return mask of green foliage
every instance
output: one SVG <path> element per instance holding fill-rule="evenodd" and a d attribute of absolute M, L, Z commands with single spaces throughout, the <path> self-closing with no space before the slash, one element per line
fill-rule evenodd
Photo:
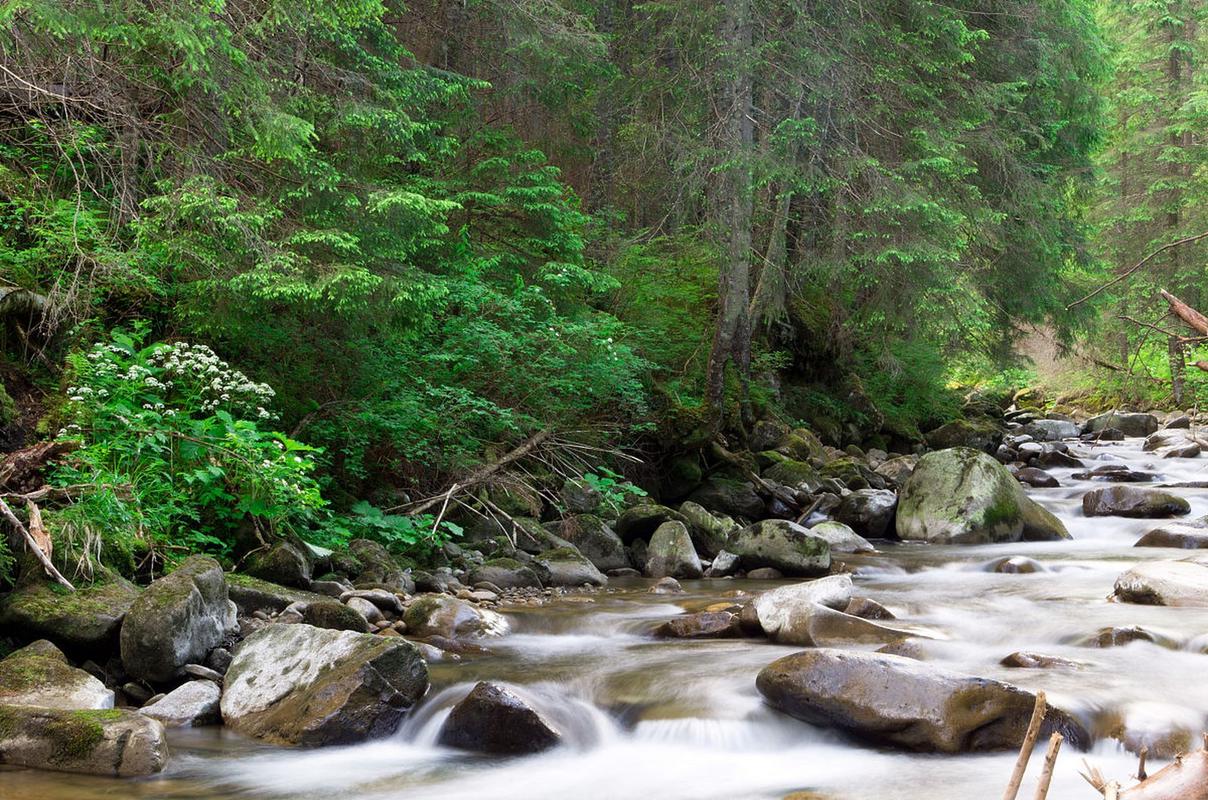
<path fill-rule="evenodd" d="M 261 430 L 274 419 L 268 408 L 274 391 L 232 369 L 206 346 L 177 343 L 144 345 L 144 334 L 115 332 L 111 341 L 68 355 L 68 399 L 61 412 L 64 423 L 59 438 L 81 442 L 70 463 L 56 471 L 54 485 L 77 487 L 78 501 L 55 516 L 55 528 L 67 550 L 87 560 L 99 549 L 103 560 L 128 569 L 139 550 L 163 550 L 168 557 L 199 550 L 223 554 L 231 549 L 233 532 L 248 522 L 265 533 L 294 530 L 312 521 L 325 504 L 312 475 L 314 449 L 279 433 Z"/>
<path fill-rule="evenodd" d="M 447 541 L 462 535 L 463 529 L 451 521 L 442 519 L 438 525 L 433 514 L 407 515 L 393 514 L 366 501 L 361 501 L 353 505 L 347 514 L 334 516 L 322 524 L 316 533 L 322 544 L 331 547 L 339 547 L 356 538 L 370 539 L 397 553 L 426 553 L 434 550 Z"/>
<path fill-rule="evenodd" d="M 595 472 L 588 472 L 583 474 L 582 478 L 590 487 L 599 492 L 605 505 L 615 512 L 619 512 L 628 502 L 632 498 L 646 497 L 649 493 L 632 483 L 616 472 L 604 466 L 597 466 Z"/>

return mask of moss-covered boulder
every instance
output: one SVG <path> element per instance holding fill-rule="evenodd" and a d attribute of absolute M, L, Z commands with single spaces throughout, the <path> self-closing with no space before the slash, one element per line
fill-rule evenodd
<path fill-rule="evenodd" d="M 598 569 L 604 571 L 629 567 L 629 563 L 622 540 L 604 520 L 594 515 L 582 514 L 567 518 L 558 524 L 556 531 L 558 536 L 571 544 Z"/>
<path fill-rule="evenodd" d="M 953 753 L 1017 749 L 1023 739 L 1035 702 L 1034 694 L 1002 682 L 964 675 L 900 656 L 824 649 L 807 650 L 779 659 L 760 671 L 756 687 L 771 706 L 812 724 L 830 726 L 876 744 L 885 744 L 913 751 Z M 1084 749 L 1090 744 L 1090 735 L 1071 715 L 1051 706 L 1042 729 L 1043 737 L 1059 731 L 1073 747 Z"/>
<path fill-rule="evenodd" d="M 349 542 L 348 551 L 360 563 L 360 571 L 352 577 L 356 585 L 376 585 L 410 593 L 415 591 L 415 583 L 400 565 L 381 544 L 368 539 L 355 539 Z"/>
<path fill-rule="evenodd" d="M 327 595 L 277 584 L 240 573 L 231 573 L 226 576 L 229 598 L 235 603 L 240 614 L 251 617 L 257 610 L 267 613 L 278 613 L 294 603 L 306 603 L 319 602 L 330 599 Z"/>
<path fill-rule="evenodd" d="M 155 774 L 165 767 L 169 754 L 163 725 L 157 721 L 131 711 L 116 709 L 92 710 L 67 710 L 7 705 L 0 705 L 0 763 L 40 769 L 116 777 L 131 777 Z"/>
<path fill-rule="evenodd" d="M 716 475 L 710 477 L 690 495 L 689 499 L 709 510 L 747 519 L 757 519 L 765 513 L 766 506 L 764 501 L 749 482 Z"/>
<path fill-rule="evenodd" d="M 309 603 L 303 611 L 303 622 L 319 628 L 334 630 L 343 630 L 364 633 L 370 632 L 369 623 L 365 615 L 343 603 L 332 599 Z"/>
<path fill-rule="evenodd" d="M 473 568 L 466 579 L 470 585 L 485 582 L 503 589 L 510 589 L 536 587 L 541 588 L 542 582 L 537 572 L 527 565 L 511 558 L 495 558 Z"/>
<path fill-rule="evenodd" d="M 762 471 L 762 477 L 773 482 L 809 493 L 816 492 L 821 486 L 822 478 L 818 470 L 806 462 L 793 459 L 771 450 L 760 455 L 771 464 Z"/>
<path fill-rule="evenodd" d="M 123 666 L 131 676 L 153 682 L 165 682 L 178 675 L 184 665 L 201 661 L 215 647 L 236 630 L 236 606 L 229 598 L 226 580 L 221 567 L 213 558 L 193 556 L 181 563 L 175 571 L 153 582 L 132 605 L 123 622 L 120 633 L 120 649 Z"/>
<path fill-rule="evenodd" d="M 274 543 L 267 549 L 253 556 L 246 570 L 248 574 L 271 582 L 287 586 L 302 588 L 308 588 L 312 579 L 313 560 L 309 551 L 303 543 L 288 538 Z"/>
<path fill-rule="evenodd" d="M 1059 520 L 1029 498 L 1007 468 L 987 454 L 968 448 L 955 448 L 926 454 L 901 489 L 896 516 L 896 532 L 901 539 L 947 544 L 1014 542 L 1022 539 L 1043 540 L 1069 538 L 1069 534 Z"/>
<path fill-rule="evenodd" d="M 417 648 L 405 639 L 322 629 L 303 624 L 265 626 L 240 643 L 227 674 L 220 706 L 224 724 L 240 733 L 280 744 L 319 745 L 354 743 L 393 733 L 408 710 L 422 698 L 428 687 L 427 667 Z"/>
<path fill-rule="evenodd" d="M 743 529 L 733 536 L 727 549 L 739 557 L 741 567 L 748 571 L 764 568 L 772 568 L 787 576 L 798 577 L 813 577 L 826 574 L 831 564 L 830 547 L 826 540 L 813 534 L 802 526 L 786 520 L 765 520 Z"/>
<path fill-rule="evenodd" d="M 62 652 L 49 642 L 42 640 L 14 652 L 0 662 L 0 704 L 37 706 L 60 709 L 100 709 L 113 708 L 115 694 L 89 673 L 71 666 Z"/>
<path fill-rule="evenodd" d="M 828 461 L 818 473 L 824 478 L 832 478 L 839 481 L 847 488 L 852 490 L 869 489 L 885 489 L 887 484 L 883 476 L 878 474 L 859 458 L 848 456 Z"/>
<path fill-rule="evenodd" d="M 687 522 L 680 513 L 668 507 L 652 503 L 640 503 L 624 510 L 618 519 L 615 528 L 624 543 L 628 544 L 638 539 L 647 540 L 663 524 L 669 521 Z"/>
<path fill-rule="evenodd" d="M 791 431 L 787 437 L 776 447 L 777 451 L 789 457 L 799 461 L 817 461 L 825 458 L 825 448 L 815 433 L 805 428 L 798 428 Z"/>
<path fill-rule="evenodd" d="M 713 514 L 703 507 L 691 501 L 686 501 L 679 506 L 679 512 L 685 520 L 697 552 L 709 558 L 713 558 L 724 549 L 731 536 L 739 530 L 740 526 L 727 516 Z"/>
<path fill-rule="evenodd" d="M 679 579 L 695 579 L 703 576 L 703 567 L 693 545 L 688 529 L 682 522 L 670 521 L 660 526 L 651 537 L 646 551 L 645 572 L 647 577 L 658 578 L 671 577 Z"/>
<path fill-rule="evenodd" d="M 68 649 L 92 652 L 109 650 L 116 646 L 122 621 L 139 594 L 137 586 L 119 578 L 70 591 L 56 584 L 41 582 L 20 587 L 0 601 L 0 628 L 26 638 L 44 637 Z"/>
<path fill-rule="evenodd" d="M 894 521 L 898 500 L 897 495 L 891 490 L 861 489 L 852 492 L 843 498 L 835 513 L 835 519 L 848 526 L 862 536 L 879 539 L 895 537 Z"/>
<path fill-rule="evenodd" d="M 573 548 L 559 548 L 541 553 L 534 560 L 542 569 L 546 577 L 544 582 L 548 586 L 560 587 L 603 586 L 607 584 L 607 578 L 590 560 Z"/>
<path fill-rule="evenodd" d="M 930 431 L 926 435 L 927 445 L 937 450 L 965 447 L 988 453 L 992 453 L 1002 441 L 1004 433 L 1003 427 L 997 422 L 987 417 L 974 417 L 955 420 Z"/>
<path fill-rule="evenodd" d="M 420 638 L 438 636 L 447 639 L 477 638 L 501 635 L 507 632 L 508 626 L 506 619 L 497 613 L 449 596 L 437 594 L 427 594 L 415 598 L 407 608 L 404 618 L 409 634 Z"/>

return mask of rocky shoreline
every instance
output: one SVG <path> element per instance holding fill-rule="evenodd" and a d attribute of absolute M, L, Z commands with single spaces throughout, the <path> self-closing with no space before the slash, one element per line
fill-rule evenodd
<path fill-rule="evenodd" d="M 294 539 L 281 540 L 240 573 L 226 573 L 215 560 L 194 555 L 144 588 L 117 579 L 69 593 L 45 583 L 24 584 L 0 600 L 3 635 L 23 645 L 0 662 L 0 764 L 125 777 L 154 774 L 169 762 L 165 728 L 219 724 L 270 743 L 308 747 L 359 742 L 391 734 L 429 692 L 429 665 L 477 658 L 509 632 L 508 611 L 616 591 L 608 580 L 650 578 L 649 591 L 676 596 L 679 580 L 744 578 L 776 581 L 768 591 L 733 594 L 650 627 L 654 639 L 759 639 L 808 649 L 770 664 L 758 675 L 757 688 L 770 705 L 792 716 L 880 746 L 947 753 L 1016 748 L 1032 708 L 1032 694 L 1010 684 L 928 667 L 913 657 L 932 634 L 924 626 L 901 624 L 876 598 L 856 592 L 849 562 L 887 540 L 952 545 L 1066 540 L 1066 526 L 1027 495 L 1023 487 L 1057 485 L 1046 467 L 1081 468 L 1081 479 L 1104 483 L 1083 497 L 1083 514 L 1168 519 L 1189 514 L 1187 502 L 1167 488 L 1132 485 L 1154 477 L 1094 461 L 1093 444 L 1144 435 L 1146 450 L 1162 458 L 1195 458 L 1203 441 L 1191 418 L 1120 413 L 1083 422 L 1010 410 L 996 425 L 970 424 L 933 432 L 931 451 L 907 454 L 825 448 L 807 431 L 761 425 L 764 449 L 750 456 L 760 483 L 721 470 L 685 488 L 674 506 L 637 499 L 610 516 L 603 499 L 582 483 L 568 480 L 560 495 L 568 514 L 546 522 L 517 516 L 504 536 L 471 535 L 440 553 L 442 563 L 423 570 L 399 562 L 374 541 L 354 540 L 347 553 L 328 553 Z M 537 752 L 560 743 L 559 727 L 505 683 L 482 681 L 451 712 L 438 737 L 444 745 L 493 755 Z M 1119 575 L 1113 597 L 1117 602 L 1208 607 L 1208 556 L 1143 562 Z M 1137 544 L 1208 548 L 1208 522 L 1163 522 Z M 1049 724 L 1081 748 L 1103 735 L 1105 722 L 1056 709 Z M 1060 660 L 1038 653 L 1015 653 L 1016 667 L 1061 668 Z M 993 570 L 1029 572 L 1027 559 L 1000 558 Z"/>

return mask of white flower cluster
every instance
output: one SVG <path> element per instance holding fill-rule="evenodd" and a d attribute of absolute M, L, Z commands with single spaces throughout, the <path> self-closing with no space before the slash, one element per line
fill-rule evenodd
<path fill-rule="evenodd" d="M 250 380 L 245 374 L 233 368 L 205 345 L 183 342 L 163 346 L 149 357 L 149 361 L 163 369 L 165 373 L 197 385 L 202 393 L 202 411 L 215 411 L 219 406 L 233 402 L 253 407 L 258 418 L 270 420 L 273 416 L 265 407 L 275 394 L 270 386 Z M 143 382 L 154 388 L 166 389 L 174 385 L 173 381 L 152 384 L 153 378 L 148 378 Z"/>

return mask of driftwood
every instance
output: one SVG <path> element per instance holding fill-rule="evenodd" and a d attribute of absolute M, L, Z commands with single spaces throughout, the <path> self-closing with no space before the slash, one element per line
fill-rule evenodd
<path fill-rule="evenodd" d="M 413 508 L 409 508 L 407 514 L 419 515 L 443 503 L 446 507 L 450 498 L 456 492 L 475 487 L 483 483 L 502 468 L 530 454 L 548 440 L 554 432 L 547 428 L 536 433 L 500 458 L 479 468 L 463 479 L 455 482 L 451 488 L 421 502 Z"/>
<path fill-rule="evenodd" d="M 801 503 L 796 494 L 782 487 L 777 486 L 762 478 L 748 462 L 741 456 L 728 450 L 720 440 L 714 440 L 710 447 L 710 454 L 718 460 L 738 469 L 748 481 L 752 483 L 757 493 L 763 496 L 779 500 L 791 508 L 799 508 Z"/>
<path fill-rule="evenodd" d="M 1056 760 L 1065 737 L 1058 733 L 1054 733 L 1050 739 L 1049 746 L 1045 757 L 1041 774 L 1033 800 L 1046 800 L 1050 786 Z"/>
<path fill-rule="evenodd" d="M 1117 781 L 1106 781 L 1097 769 L 1089 767 L 1083 776 L 1106 800 L 1208 800 L 1208 750 L 1202 749 L 1193 753 L 1177 756 L 1174 762 L 1150 776 L 1145 777 L 1144 760 L 1138 774 L 1143 777 L 1140 782 L 1123 790 Z"/>
<path fill-rule="evenodd" d="M 1016 800 L 1023 778 L 1047 711 L 1047 700 L 1044 692 L 1037 692 L 1036 699 L 1032 715 L 1010 780 L 1003 796 L 1003 800 Z"/>
<path fill-rule="evenodd" d="M 71 441 L 51 441 L 37 444 L 6 454 L 0 462 L 0 487 L 15 493 L 25 493 L 34 491 L 44 484 L 42 475 L 48 464 L 58 458 L 79 448 L 79 443 Z"/>
<path fill-rule="evenodd" d="M 61 574 L 51 561 L 48 553 L 43 551 L 34 535 L 20 520 L 4 500 L 0 498 L 0 513 L 24 539 L 28 549 L 42 565 L 47 574 L 61 584 L 69 589 L 74 590 L 74 586 Z"/>

